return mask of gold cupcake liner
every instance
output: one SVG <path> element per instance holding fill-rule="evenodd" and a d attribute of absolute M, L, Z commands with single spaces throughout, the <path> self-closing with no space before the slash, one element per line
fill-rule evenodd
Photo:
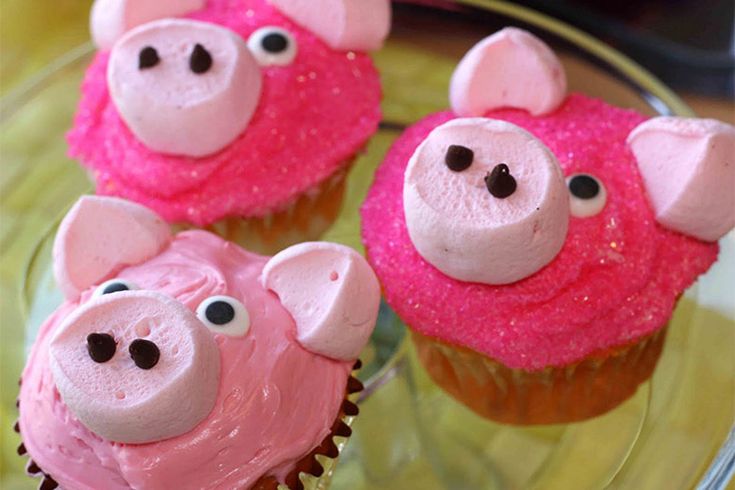
<path fill-rule="evenodd" d="M 353 418 L 359 414 L 359 408 L 353 401 L 357 393 L 361 392 L 364 388 L 363 384 L 355 377 L 351 375 L 348 379 L 344 401 L 327 437 L 311 452 L 296 463 L 294 468 L 287 476 L 284 484 L 280 484 L 276 478 L 271 476 L 262 477 L 248 490 L 276 490 L 280 489 L 299 490 L 305 490 L 304 480 L 310 478 L 314 480 L 310 488 L 315 487 L 321 489 L 326 488 L 328 484 L 322 484 L 318 481 L 324 474 L 324 466 L 328 464 L 334 468 L 340 453 L 340 446 L 334 440 L 338 437 L 344 439 L 349 438 L 352 433 L 351 425 Z M 39 478 L 39 490 L 53 490 L 59 488 L 58 484 L 51 475 L 43 470 L 29 457 L 26 466 L 26 472 L 29 476 Z M 27 456 L 27 451 L 22 441 L 17 448 L 18 456 Z M 362 363 L 358 360 L 353 367 L 354 372 L 362 367 Z M 14 431 L 19 434 L 21 433 L 19 424 L 16 420 Z M 16 405 L 20 411 L 19 400 Z"/>
<path fill-rule="evenodd" d="M 579 362 L 560 367 L 551 367 L 536 371 L 509 368 L 501 363 L 470 349 L 448 344 L 412 331 L 412 336 L 420 360 L 433 380 L 449 394 L 481 416 L 501 423 L 524 425 L 567 423 L 585 420 L 602 414 L 614 408 L 632 396 L 639 385 L 652 375 L 664 344 L 667 326 L 652 334 L 631 344 L 598 352 Z"/>

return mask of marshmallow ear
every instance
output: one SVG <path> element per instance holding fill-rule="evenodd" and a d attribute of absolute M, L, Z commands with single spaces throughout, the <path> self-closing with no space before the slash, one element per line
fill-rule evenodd
<path fill-rule="evenodd" d="M 205 6 L 206 0 L 95 0 L 91 11 L 90 26 L 94 42 L 99 50 L 109 50 L 124 33 L 139 25 L 152 21 L 164 18 L 182 16 L 188 13 L 201 9 Z"/>
<path fill-rule="evenodd" d="M 355 360 L 367 342 L 376 322 L 380 300 L 380 289 L 376 276 L 364 258 L 348 247 L 330 243 L 304 243 L 289 248 L 273 257 L 265 266 L 261 278 L 263 286 L 277 294 L 282 304 L 295 320 L 298 342 L 308 350 L 332 359 L 347 361 Z"/>
<path fill-rule="evenodd" d="M 657 117 L 644 122 L 632 131 L 628 138 L 628 143 L 635 157 L 651 203 L 659 223 L 668 228 L 705 241 L 716 241 L 735 226 L 735 127 L 715 120 L 673 117 Z"/>
<path fill-rule="evenodd" d="M 453 111 L 461 117 L 473 117 L 484 116 L 488 111 L 505 107 L 523 109 L 534 115 L 543 115 L 554 111 L 564 100 L 566 93 L 566 76 L 560 61 L 548 46 L 530 33 L 516 28 L 505 28 L 480 42 L 471 49 L 460 62 L 453 75 L 450 87 L 450 99 Z"/>
<path fill-rule="evenodd" d="M 390 30 L 391 20 L 391 7 L 390 0 L 268 0 L 272 5 L 296 23 L 312 32 L 333 48 L 337 50 L 372 51 L 380 49 Z"/>
<path fill-rule="evenodd" d="M 140 263 L 158 254 L 171 238 L 169 226 L 157 215 L 143 206 L 117 198 L 94 196 L 82 196 L 62 221 L 55 240 L 53 249 L 54 271 L 57 282 L 67 299 L 73 300 L 79 297 L 80 293 L 125 266 Z"/>

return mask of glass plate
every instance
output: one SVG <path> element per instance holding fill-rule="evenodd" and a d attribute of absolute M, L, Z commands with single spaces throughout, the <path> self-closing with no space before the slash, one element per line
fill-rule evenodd
<path fill-rule="evenodd" d="M 332 489 L 581 488 L 691 488 L 700 481 L 726 439 L 735 417 L 735 318 L 734 305 L 735 239 L 731 236 L 723 242 L 722 259 L 679 304 L 670 327 L 666 348 L 652 381 L 643 385 L 632 399 L 611 413 L 585 423 L 533 428 L 515 428 L 482 421 L 434 387 L 417 363 L 409 341 L 394 349 L 401 335 L 389 310 L 384 310 L 375 346 L 364 354 L 369 366 L 362 374 L 370 378 L 354 433 L 335 474 Z M 14 453 L 19 438 L 11 430 L 16 414 L 14 403 L 24 352 L 25 325 L 36 326 L 60 299 L 50 279 L 49 241 L 57 222 L 79 195 L 92 190 L 83 171 L 66 157 L 64 136 L 73 115 L 82 75 L 92 49 L 86 44 L 50 66 L 30 84 L 1 100 L 0 143 L 2 150 L 0 244 L 2 251 L 0 304 L 2 308 L 0 422 L 2 448 L 0 486 L 4 489 L 31 489 L 36 482 L 22 475 L 23 460 Z M 559 51 L 569 76 L 570 88 L 649 114 L 690 114 L 689 109 L 672 93 L 633 62 L 585 34 L 532 11 L 503 2 L 464 0 L 469 9 L 447 12 L 396 6 L 395 29 L 386 48 L 375 56 L 385 84 L 384 124 L 350 175 L 347 201 L 340 218 L 324 238 L 361 248 L 356 211 L 371 182 L 372 173 L 401 129 L 425 115 L 446 108 L 449 76 L 461 55 L 479 39 L 509 23 L 532 29 Z M 712 471 L 712 489 L 723 483 L 733 454 L 725 452 Z"/>

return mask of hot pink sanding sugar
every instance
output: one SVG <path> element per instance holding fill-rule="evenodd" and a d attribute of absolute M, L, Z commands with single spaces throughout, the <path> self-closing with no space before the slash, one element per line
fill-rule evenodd
<path fill-rule="evenodd" d="M 567 175 L 582 172 L 597 176 L 608 190 L 607 204 L 601 213 L 591 218 L 572 218 L 563 251 L 546 267 L 531 277 L 510 285 L 494 286 L 456 281 L 440 272 L 418 254 L 407 233 L 402 198 L 404 172 L 412 153 L 434 128 L 456 117 L 452 112 L 435 113 L 412 127 L 396 142 L 376 174 L 375 181 L 362 208 L 363 238 L 370 261 L 381 280 L 387 301 L 410 327 L 425 335 L 478 351 L 512 368 L 532 370 L 575 363 L 600 350 L 631 343 L 662 328 L 670 317 L 677 299 L 717 258 L 718 245 L 701 242 L 657 225 L 633 157 L 625 143 L 628 133 L 647 118 L 633 111 L 616 108 L 598 100 L 575 94 L 568 97 L 563 106 L 549 116 L 535 117 L 520 110 L 496 110 L 486 116 L 508 121 L 530 131 L 552 150 Z"/>
<path fill-rule="evenodd" d="M 372 62 L 366 54 L 334 51 L 312 34 L 284 17 L 264 0 L 210 0 L 205 9 L 188 16 L 193 19 L 215 23 L 235 31 L 245 39 L 258 28 L 271 25 L 289 30 L 297 40 L 299 53 L 291 66 L 263 68 L 263 89 L 258 108 L 246 131 L 225 149 L 211 156 L 198 159 L 163 155 L 151 151 L 137 140 L 120 117 L 109 96 L 106 80 L 108 53 L 98 54 L 88 71 L 82 87 L 82 96 L 73 128 L 68 135 L 71 155 L 92 171 L 99 194 L 120 196 L 146 205 L 171 222 L 187 222 L 203 226 L 228 216 L 243 217 L 261 216 L 284 209 L 300 195 L 324 181 L 347 163 L 375 131 L 380 120 L 380 80 Z"/>

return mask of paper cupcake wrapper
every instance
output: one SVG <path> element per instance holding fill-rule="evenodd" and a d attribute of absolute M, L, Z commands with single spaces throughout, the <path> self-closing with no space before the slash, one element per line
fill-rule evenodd
<path fill-rule="evenodd" d="M 614 408 L 632 396 L 639 385 L 650 377 L 654 370 L 663 347 L 667 328 L 665 327 L 655 333 L 631 344 L 599 352 L 579 362 L 561 367 L 551 367 L 536 372 L 510 368 L 476 351 L 448 344 L 413 331 L 412 336 L 420 360 L 433 380 L 449 394 L 481 416 L 501 423 L 524 425 L 567 423 L 585 420 L 602 414 Z"/>
<path fill-rule="evenodd" d="M 326 488 L 327 485 L 321 485 L 319 480 L 324 474 L 324 462 L 331 462 L 330 466 L 334 468 L 340 453 L 340 445 L 336 442 L 335 438 L 347 439 L 353 434 L 350 425 L 359 412 L 358 406 L 352 401 L 364 388 L 363 384 L 352 375 L 348 379 L 344 401 L 327 437 L 314 449 L 295 464 L 294 468 L 287 476 L 283 485 L 274 477 L 270 476 L 264 477 L 257 481 L 251 490 L 274 490 L 286 488 L 292 490 L 305 490 L 304 479 L 313 478 L 311 487 Z M 25 445 L 21 442 L 17 449 L 18 456 L 27 456 L 26 472 L 29 476 L 39 478 L 39 490 L 53 490 L 59 488 L 59 484 L 35 462 L 28 455 Z M 352 370 L 357 371 L 362 367 L 362 363 L 358 359 Z M 21 434 L 19 423 L 15 421 L 14 428 L 15 433 Z M 15 404 L 20 411 L 20 405 L 18 400 Z"/>
<path fill-rule="evenodd" d="M 269 214 L 263 217 L 244 218 L 240 217 L 228 217 L 203 228 L 254 252 L 265 254 L 272 254 L 297 243 L 318 239 L 330 228 L 340 213 L 346 190 L 346 178 L 351 162 L 345 164 L 343 168 L 326 180 L 299 196 L 284 209 Z M 189 229 L 197 227 L 187 224 L 179 224 L 177 229 Z"/>

